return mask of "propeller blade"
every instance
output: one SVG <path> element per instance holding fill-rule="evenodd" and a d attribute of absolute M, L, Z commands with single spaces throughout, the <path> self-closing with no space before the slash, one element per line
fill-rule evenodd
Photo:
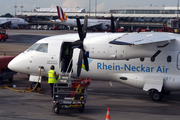
<path fill-rule="evenodd" d="M 116 21 L 115 32 L 118 32 L 119 24 L 119 17 Z"/>
<path fill-rule="evenodd" d="M 78 41 L 74 41 L 72 44 L 72 48 L 74 49 L 75 48 L 82 48 L 83 47 L 82 44 L 83 46 L 83 41 L 81 40 L 76 40 Z"/>
<path fill-rule="evenodd" d="M 114 22 L 114 18 L 111 13 L 111 32 L 115 32 L 115 27 Z"/>
<path fill-rule="evenodd" d="M 89 71 L 89 68 L 88 59 L 85 55 L 85 50 L 83 54 L 85 56 L 83 56 L 85 68 L 86 71 Z"/>
<path fill-rule="evenodd" d="M 82 64 L 83 54 L 83 50 L 81 48 L 80 51 L 78 60 L 77 73 L 77 77 L 79 77 L 81 72 Z"/>
<path fill-rule="evenodd" d="M 78 32 L 80 40 L 83 40 L 84 38 L 82 30 L 82 25 L 81 24 L 78 16 L 76 16 L 76 20 L 78 29 Z"/>
<path fill-rule="evenodd" d="M 88 18 L 87 14 L 84 18 L 83 33 L 83 39 L 86 37 L 87 29 Z"/>
<path fill-rule="evenodd" d="M 84 19 L 84 24 L 82 29 L 82 25 L 81 24 L 78 16 L 76 16 L 77 25 L 78 29 L 78 32 L 80 40 L 78 40 L 72 43 L 72 48 L 79 48 L 80 50 L 78 61 L 77 72 L 77 77 L 79 77 L 81 73 L 82 65 L 82 59 L 84 60 L 85 70 L 88 71 L 89 71 L 88 60 L 88 59 L 85 54 L 85 51 L 83 47 L 83 42 L 85 37 L 86 37 L 88 20 L 88 16 L 86 15 Z"/>

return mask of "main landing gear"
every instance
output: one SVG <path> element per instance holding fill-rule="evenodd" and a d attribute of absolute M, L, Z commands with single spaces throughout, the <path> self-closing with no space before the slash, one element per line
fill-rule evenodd
<path fill-rule="evenodd" d="M 158 90 L 154 89 L 150 89 L 148 92 L 148 94 L 151 98 L 151 100 L 156 101 L 161 101 L 163 97 L 163 95 L 168 95 L 172 92 L 170 91 L 166 91 L 162 90 L 160 93 Z"/>
<path fill-rule="evenodd" d="M 158 90 L 154 89 L 152 89 L 148 91 L 149 96 L 150 96 L 153 101 L 161 101 L 163 97 L 163 93 L 162 92 L 158 92 Z"/>

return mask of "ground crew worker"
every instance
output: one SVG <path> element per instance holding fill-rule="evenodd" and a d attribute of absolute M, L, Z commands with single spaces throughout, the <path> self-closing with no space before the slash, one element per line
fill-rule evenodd
<path fill-rule="evenodd" d="M 57 80 L 56 80 L 59 75 L 60 74 L 56 75 L 56 72 L 54 70 L 55 68 L 53 64 L 50 68 L 52 70 L 49 70 L 47 75 L 48 79 L 48 84 L 50 85 L 51 89 L 51 97 L 53 97 L 53 88 L 55 82 L 56 84 Z"/>

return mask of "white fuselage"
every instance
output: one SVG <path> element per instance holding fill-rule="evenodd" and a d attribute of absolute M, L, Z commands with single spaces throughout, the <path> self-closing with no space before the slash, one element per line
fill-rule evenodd
<path fill-rule="evenodd" d="M 180 46 L 180 36 L 175 34 L 161 33 L 142 33 L 142 34 L 158 34 L 163 35 L 167 34 L 176 40 L 172 41 L 165 47 L 153 47 L 156 46 L 163 46 L 164 44 L 159 43 L 148 45 L 129 46 L 108 44 L 109 42 L 116 38 L 124 35 L 124 33 L 97 33 L 93 34 L 87 34 L 85 39 L 84 44 L 89 40 L 93 39 L 97 41 L 97 44 L 94 44 L 89 41 L 90 45 L 88 46 L 85 45 L 85 50 L 89 52 L 89 57 L 88 61 L 89 65 L 89 71 L 87 72 L 83 69 L 82 69 L 80 77 L 84 78 L 88 78 L 102 80 L 116 81 L 142 89 L 146 89 L 145 86 L 146 81 L 155 79 L 162 78 L 163 84 L 163 89 L 167 91 L 173 91 L 180 90 Z M 39 67 L 43 66 L 42 76 L 46 76 L 46 75 L 49 70 L 51 65 L 54 65 L 56 72 L 61 73 L 61 62 L 62 52 L 62 47 L 64 43 L 71 43 L 79 39 L 78 34 L 67 34 L 65 35 L 61 35 L 45 38 L 35 43 L 37 46 L 30 50 L 25 51 L 13 59 L 10 63 L 8 67 L 12 70 L 19 72 L 38 76 L 39 72 Z M 77 69 L 77 65 L 79 53 L 80 49 L 74 49 L 72 57 L 73 61 L 72 67 L 73 71 L 72 76 L 76 77 Z M 35 48 L 41 44 L 48 44 L 47 50 L 40 51 Z M 150 55 L 155 53 L 158 49 L 162 52 L 154 59 L 156 60 L 152 61 Z M 136 54 L 137 49 L 138 53 L 137 57 L 133 55 Z M 121 60 L 121 58 L 126 54 L 125 58 Z M 130 36 L 136 33 L 129 33 Z M 146 54 L 142 54 L 144 50 Z M 106 37 L 108 39 L 102 39 Z M 99 59 L 96 58 L 99 57 Z M 145 58 L 143 59 L 139 58 Z"/>
<path fill-rule="evenodd" d="M 27 25 L 28 24 L 24 19 L 18 18 L 5 18 L 1 17 L 0 20 L 0 25 L 5 24 L 8 22 L 10 22 L 10 25 L 13 26 L 23 25 Z"/>
<path fill-rule="evenodd" d="M 87 27 L 93 27 L 98 26 L 103 27 L 107 27 L 111 26 L 111 21 L 110 20 L 100 19 L 88 19 L 88 22 Z M 63 24 L 68 26 L 77 27 L 77 24 L 76 19 L 67 19 L 66 21 L 62 21 L 58 19 L 57 18 L 56 22 L 59 22 Z M 81 24 L 84 24 L 84 19 L 80 19 Z"/>

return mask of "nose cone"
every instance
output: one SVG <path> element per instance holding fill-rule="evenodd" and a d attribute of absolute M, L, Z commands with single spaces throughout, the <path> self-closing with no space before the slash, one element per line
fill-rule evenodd
<path fill-rule="evenodd" d="M 26 72 L 25 69 L 25 63 L 23 59 L 21 54 L 19 55 L 12 60 L 11 61 L 8 65 L 8 68 L 13 71 L 25 73 L 23 72 Z"/>
<path fill-rule="evenodd" d="M 18 69 L 19 64 L 19 60 L 18 62 L 17 58 L 13 58 L 15 59 L 11 60 L 9 64 L 8 63 L 8 68 L 13 71 L 19 72 L 19 67 Z"/>
<path fill-rule="evenodd" d="M 8 67 L 10 70 L 15 71 L 16 71 L 17 65 L 16 61 L 17 62 L 15 59 L 15 58 L 9 62 Z"/>

